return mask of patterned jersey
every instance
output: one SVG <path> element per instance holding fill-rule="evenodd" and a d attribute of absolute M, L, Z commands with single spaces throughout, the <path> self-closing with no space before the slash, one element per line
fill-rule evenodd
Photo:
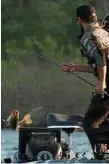
<path fill-rule="evenodd" d="M 96 72 L 97 77 L 98 75 L 97 70 L 97 66 L 100 66 L 107 65 L 107 76 L 106 81 L 108 90 L 109 92 L 109 33 L 100 27 L 98 25 L 98 27 L 94 24 L 92 25 L 88 28 L 85 30 L 84 34 L 81 39 L 81 42 L 82 46 L 86 52 L 86 54 L 85 52 L 87 59 L 88 57 L 89 65 L 90 63 L 92 67 Z"/>

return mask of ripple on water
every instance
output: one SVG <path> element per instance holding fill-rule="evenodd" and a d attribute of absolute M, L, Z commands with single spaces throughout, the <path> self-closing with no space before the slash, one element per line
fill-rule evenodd
<path fill-rule="evenodd" d="M 12 157 L 14 152 L 17 150 L 12 149 L 18 146 L 18 133 L 12 130 L 2 130 L 1 135 L 1 158 L 2 160 L 7 157 Z"/>

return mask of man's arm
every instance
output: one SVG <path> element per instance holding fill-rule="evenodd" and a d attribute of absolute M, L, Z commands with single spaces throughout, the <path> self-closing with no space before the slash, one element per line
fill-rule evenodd
<path fill-rule="evenodd" d="M 94 58 L 96 62 L 97 68 L 99 79 L 100 84 L 102 88 L 106 88 L 106 71 L 107 69 L 105 56 L 101 54 L 100 53 L 96 47 L 95 44 L 92 40 L 89 40 L 86 45 L 86 49 L 89 50 L 90 53 Z"/>
<path fill-rule="evenodd" d="M 102 86 L 106 87 L 106 73 L 107 67 L 105 66 L 97 66 L 98 73 L 99 75 L 99 79 Z"/>
<path fill-rule="evenodd" d="M 93 68 L 89 65 L 76 64 L 72 64 L 71 68 L 69 68 L 69 71 L 72 72 L 83 72 L 90 73 L 94 73 L 94 72 Z"/>
<path fill-rule="evenodd" d="M 94 55 L 96 60 L 98 73 L 99 77 L 99 79 L 101 86 L 103 86 L 104 89 L 106 86 L 106 76 L 107 68 L 106 64 L 103 63 L 103 60 L 100 54 L 98 52 L 97 54 L 97 50 L 96 53 Z"/>
<path fill-rule="evenodd" d="M 65 72 L 81 72 L 90 73 L 94 73 L 94 72 L 93 68 L 89 65 L 75 64 L 69 63 L 64 64 L 62 66 L 62 70 Z"/>

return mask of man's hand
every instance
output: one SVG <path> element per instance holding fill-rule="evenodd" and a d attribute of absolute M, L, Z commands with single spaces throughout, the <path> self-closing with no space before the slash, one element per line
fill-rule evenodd
<path fill-rule="evenodd" d="M 62 71 L 65 72 L 69 72 L 69 68 L 67 64 L 62 64 L 61 67 L 62 67 Z"/>
<path fill-rule="evenodd" d="M 71 72 L 75 71 L 75 65 L 71 63 L 66 63 L 61 65 L 62 67 L 62 71 L 67 72 Z"/>
<path fill-rule="evenodd" d="M 102 92 L 106 87 L 106 84 L 101 84 L 97 85 L 95 89 L 97 93 L 98 92 Z"/>

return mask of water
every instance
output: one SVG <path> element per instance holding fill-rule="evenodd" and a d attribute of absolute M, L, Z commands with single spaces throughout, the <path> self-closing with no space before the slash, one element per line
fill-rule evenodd
<path fill-rule="evenodd" d="M 8 157 L 12 157 L 14 153 L 17 149 L 18 145 L 18 132 L 11 130 L 2 130 L 1 133 L 1 156 L 2 162 L 4 158 Z M 86 156 L 89 160 L 92 156 L 93 158 L 92 151 L 92 150 L 88 140 L 87 137 L 84 132 L 74 132 L 72 138 L 73 136 L 72 150 L 73 148 L 74 152 L 78 152 L 79 153 L 79 157 L 82 157 L 82 155 L 85 151 L 86 152 Z"/>
<path fill-rule="evenodd" d="M 18 144 L 18 132 L 16 132 L 12 130 L 2 130 L 1 133 L 1 160 L 3 161 L 4 158 L 8 157 L 12 157 L 14 152 L 17 150 Z"/>

